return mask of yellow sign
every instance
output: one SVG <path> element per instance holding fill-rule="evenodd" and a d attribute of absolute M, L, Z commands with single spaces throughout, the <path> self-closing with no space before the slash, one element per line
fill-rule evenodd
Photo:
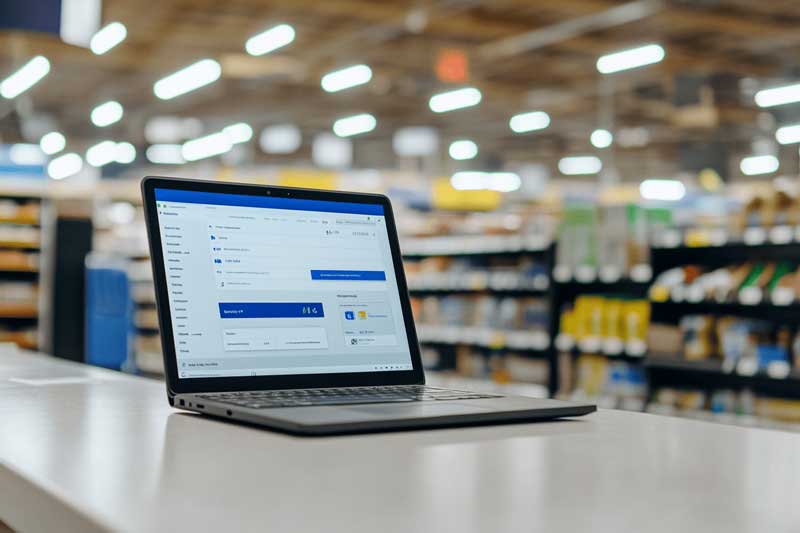
<path fill-rule="evenodd" d="M 332 172 L 314 170 L 292 169 L 281 169 L 277 175 L 277 184 L 281 186 L 331 190 L 337 188 L 338 178 L 337 174 Z"/>
<path fill-rule="evenodd" d="M 488 190 L 456 190 L 451 186 L 449 178 L 443 177 L 434 179 L 432 190 L 432 203 L 435 208 L 447 210 L 463 210 L 482 211 L 495 210 L 500 204 L 503 196 L 500 192 Z"/>

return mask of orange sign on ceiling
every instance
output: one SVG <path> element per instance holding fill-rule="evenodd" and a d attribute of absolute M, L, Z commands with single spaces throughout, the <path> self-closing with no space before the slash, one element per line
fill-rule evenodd
<path fill-rule="evenodd" d="M 467 81 L 469 75 L 468 60 L 466 53 L 462 50 L 458 49 L 442 49 L 438 54 L 436 59 L 435 70 L 436 76 L 440 81 L 452 83 L 462 83 Z"/>

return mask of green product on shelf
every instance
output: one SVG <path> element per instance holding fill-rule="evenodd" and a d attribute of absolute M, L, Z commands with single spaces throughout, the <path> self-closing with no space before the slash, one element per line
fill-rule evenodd
<path fill-rule="evenodd" d="M 557 264 L 574 268 L 584 265 L 597 267 L 597 238 L 596 231 L 597 217 L 595 207 L 586 205 L 570 205 L 565 208 L 563 221 L 560 227 L 559 235 Z"/>
<path fill-rule="evenodd" d="M 748 274 L 743 282 L 739 288 L 741 290 L 745 288 L 755 286 L 757 281 L 761 275 L 764 270 L 765 266 L 763 263 L 756 263 Z"/>
<path fill-rule="evenodd" d="M 768 282 L 767 287 L 770 292 L 774 290 L 778 285 L 783 277 L 793 272 L 792 268 L 790 264 L 785 262 L 779 262 L 776 266 L 774 275 L 773 275 L 772 279 Z"/>

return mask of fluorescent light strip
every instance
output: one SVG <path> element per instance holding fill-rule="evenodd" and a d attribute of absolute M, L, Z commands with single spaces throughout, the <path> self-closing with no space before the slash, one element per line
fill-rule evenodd
<path fill-rule="evenodd" d="M 50 155 L 57 153 L 64 149 L 66 144 L 66 139 L 60 132 L 55 131 L 45 134 L 40 140 L 40 148 L 45 154 Z"/>
<path fill-rule="evenodd" d="M 686 189 L 683 183 L 677 180 L 661 179 L 646 179 L 640 185 L 640 193 L 643 198 L 648 200 L 667 201 L 677 201 L 683 199 L 686 193 Z"/>
<path fill-rule="evenodd" d="M 779 160 L 774 155 L 761 155 L 759 156 L 751 156 L 743 158 L 740 163 L 740 169 L 742 173 L 749 176 L 773 173 L 779 169 Z"/>
<path fill-rule="evenodd" d="M 477 105 L 482 101 L 482 93 L 477 88 L 468 87 L 433 95 L 429 101 L 429 106 L 432 111 L 436 113 L 441 113 L 469 107 Z"/>
<path fill-rule="evenodd" d="M 595 156 L 569 156 L 561 159 L 558 164 L 559 171 L 563 174 L 568 175 L 590 175 L 599 173 L 602 169 L 602 161 Z"/>
<path fill-rule="evenodd" d="M 60 180 L 78 173 L 83 168 L 83 161 L 79 155 L 75 153 L 67 153 L 52 160 L 49 164 L 47 170 L 49 176 L 53 179 Z"/>
<path fill-rule="evenodd" d="M 182 147 L 181 153 L 184 159 L 188 161 L 195 161 L 219 155 L 230 151 L 233 145 L 231 141 L 230 136 L 223 131 L 186 141 Z"/>
<path fill-rule="evenodd" d="M 775 136 L 777 141 L 782 145 L 789 144 L 800 143 L 800 124 L 785 126 L 777 129 Z"/>
<path fill-rule="evenodd" d="M 237 123 L 227 127 L 222 130 L 229 137 L 231 144 L 238 144 L 247 142 L 253 137 L 253 131 L 251 126 L 245 123 Z"/>
<path fill-rule="evenodd" d="M 321 78 L 321 86 L 324 91 L 331 93 L 340 91 L 368 83 L 372 77 L 372 71 L 369 66 L 363 64 L 359 64 L 328 73 Z"/>
<path fill-rule="evenodd" d="M 755 102 L 760 107 L 770 107 L 800 102 L 800 83 L 791 85 L 762 90 L 755 93 Z"/>
<path fill-rule="evenodd" d="M 123 107 L 117 101 L 108 101 L 94 108 L 91 113 L 90 117 L 91 121 L 95 126 L 101 127 L 105 127 L 120 121 L 124 113 Z"/>
<path fill-rule="evenodd" d="M 597 129 L 592 132 L 590 137 L 590 141 L 593 146 L 600 149 L 606 148 L 612 145 L 613 141 L 613 135 L 610 131 L 603 129 Z"/>
<path fill-rule="evenodd" d="M 269 53 L 285 46 L 294 41 L 296 33 L 293 27 L 287 24 L 281 24 L 251 37 L 246 41 L 245 48 L 250 55 L 257 56 L 263 55 Z"/>
<path fill-rule="evenodd" d="M 147 148 L 146 153 L 146 157 L 151 163 L 158 164 L 166 164 L 170 165 L 175 164 L 182 164 L 186 162 L 182 155 L 182 145 L 178 144 L 154 144 Z"/>
<path fill-rule="evenodd" d="M 259 140 L 260 147 L 265 153 L 272 154 L 287 154 L 292 153 L 299 149 L 302 144 L 302 134 L 300 130 L 297 126 L 290 124 L 282 124 L 265 127 L 261 134 Z"/>
<path fill-rule="evenodd" d="M 101 167 L 115 161 L 116 157 L 116 153 L 117 143 L 111 140 L 107 140 L 96 144 L 89 148 L 86 153 L 86 162 L 90 165 L 96 167 Z"/>
<path fill-rule="evenodd" d="M 13 164 L 21 166 L 43 166 L 46 162 L 45 155 L 38 144 L 18 143 L 10 146 L 9 151 L 9 158 Z"/>
<path fill-rule="evenodd" d="M 137 154 L 136 149 L 130 142 L 121 142 L 116 144 L 114 161 L 119 164 L 129 164 L 134 162 Z"/>
<path fill-rule="evenodd" d="M 29 61 L 15 72 L 0 82 L 0 95 L 7 99 L 13 99 L 29 89 L 50 72 L 50 63 L 48 59 L 43 56 L 36 56 Z"/>
<path fill-rule="evenodd" d="M 457 140 L 452 142 L 449 147 L 448 152 L 451 158 L 455 160 L 467 160 L 475 158 L 478 153 L 478 145 L 471 140 L 463 139 L 461 140 Z"/>
<path fill-rule="evenodd" d="M 530 112 L 519 114 L 512 117 L 509 122 L 509 127 L 516 133 L 522 133 L 544 129 L 548 127 L 550 123 L 550 118 L 547 113 L 540 111 L 533 111 Z"/>
<path fill-rule="evenodd" d="M 174 98 L 200 88 L 214 82 L 220 78 L 222 71 L 221 66 L 217 61 L 210 59 L 203 59 L 176 72 L 156 82 L 153 87 L 154 94 L 159 98 L 164 100 Z"/>
<path fill-rule="evenodd" d="M 333 130 L 336 135 L 340 137 L 348 137 L 369 132 L 375 129 L 377 121 L 374 116 L 367 114 L 360 114 L 336 120 L 333 126 Z"/>
<path fill-rule="evenodd" d="M 501 192 L 511 192 L 520 188 L 521 184 L 521 179 L 517 174 L 510 172 L 492 172 L 470 171 L 464 171 L 453 174 L 450 181 L 452 187 L 457 190 L 491 190 Z"/>
<path fill-rule="evenodd" d="M 597 61 L 596 66 L 598 71 L 604 74 L 609 74 L 657 63 L 663 60 L 665 56 L 664 48 L 656 44 L 650 44 L 644 46 L 633 48 L 602 56 Z"/>
<path fill-rule="evenodd" d="M 116 22 L 112 22 L 101 29 L 93 36 L 90 42 L 90 48 L 93 53 L 97 55 L 101 55 L 107 52 L 122 42 L 127 36 L 127 29 L 122 23 Z"/>

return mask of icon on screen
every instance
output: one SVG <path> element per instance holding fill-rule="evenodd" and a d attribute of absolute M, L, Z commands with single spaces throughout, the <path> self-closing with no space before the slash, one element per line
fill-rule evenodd
<path fill-rule="evenodd" d="M 218 258 L 215 258 L 214 261 L 215 264 L 221 264 L 222 262 L 222 260 Z"/>
<path fill-rule="evenodd" d="M 345 319 L 348 320 L 354 320 L 355 318 L 354 312 L 352 311 L 345 311 Z"/>
<path fill-rule="evenodd" d="M 210 238 L 212 240 L 216 240 L 216 237 L 213 235 L 211 235 Z"/>
<path fill-rule="evenodd" d="M 367 318 L 367 312 L 362 310 L 363 311 L 358 311 L 358 318 L 361 320 L 366 320 Z"/>

